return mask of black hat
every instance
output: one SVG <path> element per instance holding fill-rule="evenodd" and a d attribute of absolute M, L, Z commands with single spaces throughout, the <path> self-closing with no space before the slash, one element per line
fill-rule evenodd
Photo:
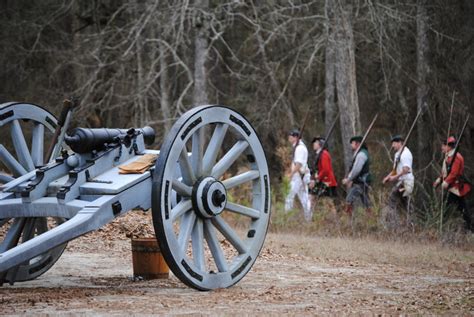
<path fill-rule="evenodd" d="M 289 133 L 289 135 L 295 137 L 299 137 L 300 135 L 300 131 L 297 129 L 292 129 Z"/>
<path fill-rule="evenodd" d="M 400 142 L 404 141 L 404 138 L 400 135 L 395 135 L 391 138 L 391 142 Z"/>
<path fill-rule="evenodd" d="M 316 143 L 314 142 L 319 141 L 320 143 L 324 143 L 325 141 L 324 137 L 314 137 L 311 143 Z"/>
<path fill-rule="evenodd" d="M 350 144 L 351 143 L 354 141 L 359 142 L 357 143 L 361 143 L 363 138 L 362 136 L 358 135 L 357 136 L 353 136 L 350 140 Z"/>

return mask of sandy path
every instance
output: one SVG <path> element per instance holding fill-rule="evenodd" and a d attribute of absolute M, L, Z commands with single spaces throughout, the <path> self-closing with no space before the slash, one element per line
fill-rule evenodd
<path fill-rule="evenodd" d="M 406 245 L 392 242 L 310 237 L 270 234 L 261 256 L 251 271 L 242 281 L 232 288 L 208 292 L 201 292 L 188 288 L 173 276 L 166 280 L 141 281 L 135 282 L 130 279 L 132 273 L 130 247 L 128 239 L 112 241 L 98 239 L 100 232 L 71 242 L 66 252 L 52 269 L 37 280 L 0 288 L 0 314 L 68 313 L 77 314 L 176 314 L 235 315 L 244 313 L 312 315 L 324 313 L 339 314 L 383 313 L 394 314 L 406 313 L 465 314 L 474 314 L 474 251 L 444 248 L 434 245 Z"/>

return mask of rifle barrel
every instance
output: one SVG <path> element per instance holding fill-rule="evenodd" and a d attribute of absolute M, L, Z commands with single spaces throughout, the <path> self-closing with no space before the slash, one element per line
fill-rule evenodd
<path fill-rule="evenodd" d="M 447 168 L 447 174 L 448 176 L 450 172 L 455 160 L 459 149 L 459 145 L 465 130 L 469 119 L 470 115 L 468 114 L 466 119 L 464 123 L 459 136 L 456 142 L 456 144 L 454 150 L 453 158 L 451 162 Z"/>
<path fill-rule="evenodd" d="M 405 148 L 409 138 L 410 137 L 416 123 L 423 112 L 424 112 L 425 108 L 426 107 L 422 107 L 418 112 L 407 134 L 405 138 L 400 151 L 400 155 L 399 155 L 397 160 L 394 163 L 393 170 L 396 170 L 398 164 L 401 158 L 401 153 L 402 155 L 403 151 Z"/>
<path fill-rule="evenodd" d="M 308 108 L 305 115 L 302 126 L 301 125 L 300 134 L 298 139 L 298 143 L 302 138 L 302 136 L 307 122 L 307 118 L 308 119 L 311 108 L 312 107 L 308 107 Z"/>
<path fill-rule="evenodd" d="M 340 112 L 338 112 L 333 122 L 324 139 L 324 143 L 322 144 L 321 145 L 321 150 L 317 153 L 315 158 L 314 161 L 315 169 L 317 169 L 318 163 L 322 152 L 327 146 L 328 141 L 334 129 L 336 123 L 340 115 Z"/>
<path fill-rule="evenodd" d="M 331 125 L 330 129 L 328 130 L 327 134 L 324 139 L 324 145 L 323 143 L 322 148 L 326 147 L 327 144 L 330 137 L 331 136 L 337 122 L 340 115 L 340 112 L 338 112 L 332 124 Z"/>
<path fill-rule="evenodd" d="M 366 140 L 379 114 L 377 113 L 374 117 L 371 123 L 366 131 L 360 144 L 356 151 L 354 152 L 352 160 L 354 161 L 356 157 Z"/>

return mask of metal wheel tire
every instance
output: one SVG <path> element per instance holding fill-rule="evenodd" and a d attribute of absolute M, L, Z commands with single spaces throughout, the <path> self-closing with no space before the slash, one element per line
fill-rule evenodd
<path fill-rule="evenodd" d="M 176 122 L 165 139 L 154 171 L 152 191 L 152 209 L 155 232 L 163 255 L 174 275 L 187 285 L 200 290 L 209 290 L 232 286 L 247 274 L 259 254 L 264 242 L 270 219 L 270 186 L 268 168 L 264 150 L 253 128 L 243 116 L 231 109 L 219 106 L 201 106 L 188 111 Z"/>
<path fill-rule="evenodd" d="M 41 166 L 44 165 L 45 141 L 51 138 L 58 120 L 48 111 L 34 104 L 9 102 L 0 105 L 0 133 L 4 134 L 11 133 L 12 151 L 9 151 L 3 140 L 0 144 L 0 184 L 4 184 Z M 1 218 L 0 210 L 0 254 L 10 249 L 47 231 L 52 227 L 64 222 L 64 219 L 47 217 L 33 217 Z M 34 258 L 0 275 L 0 282 L 7 281 L 11 283 L 18 281 L 26 281 L 34 279 L 49 270 L 60 257 L 66 246 L 64 244 Z M 25 137 L 24 131 L 32 134 L 30 139 Z"/>

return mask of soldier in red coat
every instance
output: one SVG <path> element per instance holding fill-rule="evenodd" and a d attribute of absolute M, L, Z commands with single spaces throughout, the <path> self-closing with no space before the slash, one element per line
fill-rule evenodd
<path fill-rule="evenodd" d="M 313 201 L 320 196 L 327 196 L 332 198 L 337 209 L 337 184 L 332 165 L 332 161 L 330 153 L 324 146 L 325 142 L 324 138 L 317 137 L 312 140 L 313 149 L 315 152 L 315 159 L 311 167 L 311 171 L 312 175 L 310 185 L 309 183 L 311 198 Z"/>
<path fill-rule="evenodd" d="M 474 231 L 471 220 L 471 216 L 464 197 L 470 192 L 471 188 L 470 184 L 466 182 L 463 176 L 464 170 L 464 158 L 458 151 L 455 155 L 455 149 L 456 139 L 451 136 L 442 144 L 441 149 L 445 157 L 443 161 L 441 176 L 437 178 L 433 185 L 436 187 L 441 184 L 443 190 L 448 190 L 447 204 L 450 206 L 456 206 L 458 210 L 462 213 L 465 223 L 466 229 Z"/>

